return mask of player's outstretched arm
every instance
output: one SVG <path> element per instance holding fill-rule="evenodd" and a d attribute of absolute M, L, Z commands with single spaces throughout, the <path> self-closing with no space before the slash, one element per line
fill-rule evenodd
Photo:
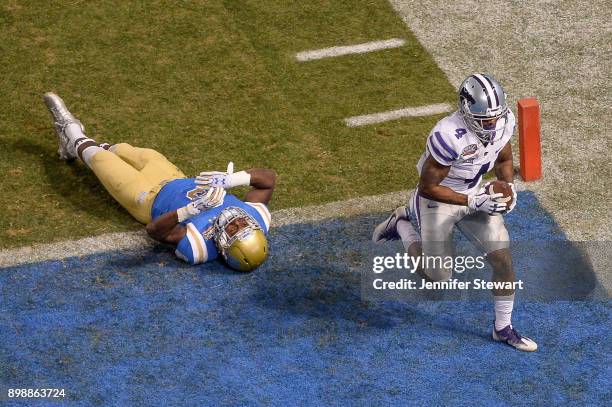
<path fill-rule="evenodd" d="M 245 202 L 262 203 L 267 205 L 271 198 L 275 187 L 276 178 L 276 174 L 272 169 L 254 168 L 246 171 L 250 176 L 250 181 L 249 185 L 253 188 L 245 195 Z"/>

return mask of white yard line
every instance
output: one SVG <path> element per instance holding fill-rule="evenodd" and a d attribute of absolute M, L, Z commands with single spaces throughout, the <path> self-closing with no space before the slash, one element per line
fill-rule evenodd
<path fill-rule="evenodd" d="M 307 61 L 339 56 L 353 54 L 360 54 L 370 52 L 399 47 L 403 46 L 406 43 L 404 39 L 393 38 L 393 39 L 379 41 L 375 41 L 359 44 L 343 46 L 338 46 L 322 49 L 305 51 L 297 53 L 295 57 L 299 61 Z"/>
<path fill-rule="evenodd" d="M 53 260 L 57 260 L 106 252 L 122 250 L 134 250 L 150 248 L 158 244 L 148 237 L 144 230 L 132 232 L 111 233 L 98 236 L 48 244 L 38 244 L 19 248 L 0 251 L 0 268 L 15 266 L 22 264 Z M 407 200 L 408 191 L 401 191 L 375 196 L 362 197 L 320 205 L 307 207 L 284 209 L 272 212 L 272 226 L 277 227 L 286 225 L 313 222 L 327 219 L 373 213 L 390 210 Z"/>
<path fill-rule="evenodd" d="M 351 117 L 344 119 L 345 122 L 348 127 L 355 127 L 379 123 L 402 118 L 409 117 L 426 116 L 444 113 L 452 111 L 454 107 L 445 103 L 444 103 L 415 107 L 410 107 L 389 111 L 370 114 Z"/>

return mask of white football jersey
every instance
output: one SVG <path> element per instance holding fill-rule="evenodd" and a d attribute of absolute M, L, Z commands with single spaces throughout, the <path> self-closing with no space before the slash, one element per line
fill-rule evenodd
<path fill-rule="evenodd" d="M 506 118 L 498 120 L 494 139 L 485 147 L 473 132 L 466 128 L 464 121 L 458 111 L 440 120 L 432 130 L 427 140 L 426 148 L 417 165 L 417 169 L 420 174 L 425 161 L 430 155 L 440 164 L 451 167 L 448 175 L 439 185 L 446 186 L 459 193 L 469 194 L 476 190 L 484 174 L 492 169 L 500 151 L 510 140 L 513 134 L 515 125 L 515 117 L 509 109 Z"/>

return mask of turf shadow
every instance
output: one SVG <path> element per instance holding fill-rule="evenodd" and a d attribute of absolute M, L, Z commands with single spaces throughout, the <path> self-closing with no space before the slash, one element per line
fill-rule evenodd
<path fill-rule="evenodd" d="M 135 227 L 138 224 L 108 193 L 100 183 L 92 171 L 79 161 L 67 163 L 58 159 L 55 147 L 50 147 L 51 143 L 35 141 L 28 139 L 19 139 L 8 143 L 7 148 L 20 152 L 29 161 L 39 161 L 47 178 L 43 181 L 36 181 L 62 199 L 62 204 L 74 210 L 85 211 L 103 222 L 111 220 L 116 223 L 133 223 Z"/>

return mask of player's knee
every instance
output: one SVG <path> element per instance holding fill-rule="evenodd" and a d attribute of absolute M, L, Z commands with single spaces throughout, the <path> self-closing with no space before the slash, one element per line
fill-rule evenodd
<path fill-rule="evenodd" d="M 140 156 L 143 161 L 148 162 L 156 160 L 166 160 L 165 156 L 155 150 L 151 149 L 142 149 Z"/>
<path fill-rule="evenodd" d="M 133 148 L 130 144 L 126 143 L 119 143 L 112 145 L 108 150 L 114 153 L 115 153 L 123 149 L 123 150 Z"/>

